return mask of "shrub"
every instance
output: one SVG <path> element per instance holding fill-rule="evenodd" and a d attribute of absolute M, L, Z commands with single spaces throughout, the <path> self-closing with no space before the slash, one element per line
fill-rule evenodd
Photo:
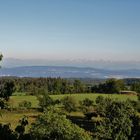
<path fill-rule="evenodd" d="M 14 91 L 14 84 L 13 80 L 9 79 L 0 79 L 0 98 L 2 98 L 6 100 L 7 102 L 9 98 L 11 96 Z"/>
<path fill-rule="evenodd" d="M 12 132 L 11 125 L 9 124 L 4 124 L 6 125 L 0 124 L 0 139 L 3 140 L 17 140 L 17 138 L 13 131 Z"/>
<path fill-rule="evenodd" d="M 104 97 L 102 96 L 98 96 L 96 99 L 96 104 L 101 103 L 104 99 Z"/>
<path fill-rule="evenodd" d="M 67 119 L 66 120 L 66 116 L 62 114 L 59 110 L 54 107 L 49 107 L 46 112 L 42 115 L 40 115 L 32 126 L 30 130 L 31 135 L 33 140 L 90 140 L 92 139 L 83 129 L 76 125 L 72 123 Z"/>
<path fill-rule="evenodd" d="M 76 98 L 74 98 L 70 96 L 66 96 L 68 97 L 64 97 L 61 101 L 63 105 L 65 110 L 70 113 L 70 112 L 75 111 L 76 111 L 76 107 L 77 103 L 75 99 Z"/>
<path fill-rule="evenodd" d="M 41 109 L 41 111 L 43 111 L 48 107 L 52 105 L 54 105 L 54 101 L 53 100 L 49 95 L 46 94 L 43 96 L 38 97 L 39 103 L 39 105 Z"/>
<path fill-rule="evenodd" d="M 94 103 L 93 100 L 91 100 L 87 98 L 85 99 L 79 103 L 83 106 L 89 107 L 94 105 L 92 104 Z"/>
<path fill-rule="evenodd" d="M 16 128 L 15 129 L 15 130 L 18 135 L 18 139 L 19 139 L 23 138 L 25 130 L 25 128 L 28 124 L 28 119 L 25 115 L 23 118 L 19 120 L 19 126 L 18 124 Z"/>
<path fill-rule="evenodd" d="M 32 105 L 30 101 L 23 101 L 19 103 L 19 108 L 28 109 L 30 109 Z"/>
<path fill-rule="evenodd" d="M 7 104 L 5 100 L 1 98 L 0 99 L 0 108 L 3 109 L 7 108 Z"/>
<path fill-rule="evenodd" d="M 139 134 L 140 126 L 139 124 L 140 122 L 132 105 L 127 101 L 123 102 L 110 100 L 111 99 L 103 99 L 102 103 L 97 105 L 102 105 L 102 108 L 97 108 L 102 112 L 104 116 L 101 121 L 96 124 L 95 131 L 94 130 L 97 139 L 102 140 L 100 139 L 109 140 L 122 140 L 135 139 Z"/>

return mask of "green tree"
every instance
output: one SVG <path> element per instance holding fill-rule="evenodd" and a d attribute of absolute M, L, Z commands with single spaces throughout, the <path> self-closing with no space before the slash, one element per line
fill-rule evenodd
<path fill-rule="evenodd" d="M 90 140 L 92 139 L 83 129 L 72 123 L 67 118 L 66 120 L 66 116 L 61 113 L 57 108 L 53 107 L 49 107 L 46 112 L 42 115 L 40 115 L 32 126 L 30 130 L 31 135 L 33 140 Z"/>
<path fill-rule="evenodd" d="M 99 113 L 100 111 L 103 112 L 104 117 L 102 119 L 96 126 L 96 137 L 100 140 L 124 140 L 135 139 L 138 135 L 138 133 L 139 129 L 135 129 L 139 127 L 139 122 L 138 120 L 135 112 L 133 108 L 130 103 L 126 101 L 127 102 L 113 101 L 109 99 L 104 99 L 101 104 L 102 104 L 102 108 L 98 108 Z M 102 110 L 99 110 L 100 109 Z"/>
<path fill-rule="evenodd" d="M 139 93 L 140 93 L 140 82 L 137 82 L 133 83 L 130 87 L 131 90 L 136 92 Z"/>
<path fill-rule="evenodd" d="M 83 93 L 84 89 L 84 87 L 80 80 L 75 80 L 73 84 L 75 93 Z"/>
<path fill-rule="evenodd" d="M 0 82 L 0 98 L 2 98 L 6 100 L 7 101 L 14 91 L 14 84 L 13 80 L 7 79 L 1 79 Z"/>
<path fill-rule="evenodd" d="M 4 55 L 0 54 L 0 62 L 2 60 L 3 56 Z"/>
<path fill-rule="evenodd" d="M 53 99 L 49 96 L 48 91 L 43 89 L 39 89 L 41 90 L 38 90 L 38 96 L 37 97 L 39 101 L 39 105 L 41 109 L 41 111 L 44 111 L 45 109 L 46 108 L 54 104 L 54 103 Z"/>
<path fill-rule="evenodd" d="M 125 89 L 125 85 L 123 80 L 109 79 L 104 83 L 102 83 L 98 85 L 96 85 L 91 88 L 92 90 L 92 92 L 103 93 L 107 93 L 111 94 L 116 93 L 120 93 L 120 91 Z"/>
<path fill-rule="evenodd" d="M 79 103 L 83 106 L 84 106 L 88 107 L 93 106 L 94 101 L 89 99 L 90 98 L 85 98 L 84 100 Z"/>
<path fill-rule="evenodd" d="M 14 82 L 12 80 L 4 79 L 6 80 L 2 79 L 0 81 L 0 107 L 3 109 L 5 105 L 5 101 L 8 101 L 9 97 L 10 96 L 11 96 L 14 90 Z M 0 54 L 0 62 L 2 60 L 3 56 L 4 55 Z"/>
<path fill-rule="evenodd" d="M 67 97 L 64 97 L 61 101 L 63 105 L 65 110 L 70 113 L 70 112 L 75 111 L 76 111 L 77 102 L 76 102 L 75 98 L 74 98 L 70 96 L 65 96 Z"/>

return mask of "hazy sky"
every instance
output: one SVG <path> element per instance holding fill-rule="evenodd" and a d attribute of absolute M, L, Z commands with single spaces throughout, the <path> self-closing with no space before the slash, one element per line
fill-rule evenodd
<path fill-rule="evenodd" d="M 111 60 L 140 60 L 140 0 L 0 0 L 0 50 L 4 55 L 6 57 L 11 57 L 23 59 L 31 59 L 35 58 L 46 59 L 85 59 L 96 60 L 100 59 Z"/>

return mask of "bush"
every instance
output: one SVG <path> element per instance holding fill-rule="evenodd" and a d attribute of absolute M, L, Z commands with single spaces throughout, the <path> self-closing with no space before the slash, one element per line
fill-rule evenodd
<path fill-rule="evenodd" d="M 0 124 L 0 139 L 3 140 L 17 140 L 17 138 L 14 132 L 12 131 L 11 126 L 10 124 L 6 124 L 4 125 Z"/>
<path fill-rule="evenodd" d="M 0 109 L 7 109 L 8 105 L 6 101 L 4 99 L 0 98 Z"/>
<path fill-rule="evenodd" d="M 76 125 L 72 123 L 67 119 L 66 120 L 66 116 L 62 114 L 59 110 L 54 107 L 49 107 L 45 113 L 44 114 L 39 116 L 34 124 L 32 124 L 30 131 L 32 138 L 32 139 L 37 140 L 90 140 L 92 139 L 83 129 Z"/>
<path fill-rule="evenodd" d="M 54 101 L 53 100 L 49 95 L 45 94 L 42 96 L 40 96 L 38 97 L 39 103 L 40 108 L 42 112 L 48 107 L 52 105 L 54 105 Z"/>
<path fill-rule="evenodd" d="M 28 109 L 30 109 L 32 105 L 30 101 L 23 101 L 19 103 L 19 108 Z"/>
<path fill-rule="evenodd" d="M 102 96 L 98 96 L 96 99 L 96 104 L 101 103 L 104 99 L 104 97 Z"/>
<path fill-rule="evenodd" d="M 92 104 L 94 103 L 93 100 L 91 100 L 87 98 L 85 99 L 79 103 L 83 106 L 89 107 L 94 105 Z"/>
<path fill-rule="evenodd" d="M 98 111 L 102 113 L 104 117 L 103 116 L 102 120 L 95 125 L 96 126 L 94 131 L 97 139 L 102 140 L 100 139 L 109 140 L 122 140 L 137 139 L 135 138 L 139 136 L 140 124 L 139 126 L 140 121 L 136 115 L 136 113 L 132 105 L 127 101 L 123 102 L 119 101 L 115 101 L 107 98 L 102 100 L 102 102 L 98 104 Z"/>
<path fill-rule="evenodd" d="M 68 97 L 64 97 L 61 101 L 63 105 L 65 110 L 70 113 L 70 112 L 75 111 L 76 111 L 76 107 L 77 103 L 75 99 L 73 97 L 67 96 Z"/>
<path fill-rule="evenodd" d="M 6 100 L 7 101 L 8 101 L 10 96 L 11 96 L 14 91 L 14 84 L 13 80 L 9 79 L 0 79 L 0 98 L 2 98 Z"/>

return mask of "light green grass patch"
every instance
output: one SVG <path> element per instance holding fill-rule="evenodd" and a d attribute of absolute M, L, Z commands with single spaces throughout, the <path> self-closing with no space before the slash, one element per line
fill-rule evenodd
<path fill-rule="evenodd" d="M 11 96 L 9 102 L 9 103 L 11 107 L 16 108 L 20 105 L 18 104 L 24 101 L 28 101 L 31 102 L 32 106 L 32 108 L 38 108 L 39 101 L 38 101 L 36 96 Z"/>
<path fill-rule="evenodd" d="M 72 94 L 58 95 L 51 95 L 51 96 L 54 100 L 59 99 L 61 99 L 67 96 L 69 96 L 73 97 L 78 101 L 84 100 L 86 98 L 90 99 L 94 101 L 95 101 L 98 96 L 102 96 L 106 98 L 106 97 L 114 99 L 117 99 L 121 101 L 126 101 L 128 99 L 135 101 L 137 101 L 137 96 L 135 95 L 129 95 L 115 94 L 99 94 L 95 93 L 97 94 L 92 93 L 90 94 Z"/>

